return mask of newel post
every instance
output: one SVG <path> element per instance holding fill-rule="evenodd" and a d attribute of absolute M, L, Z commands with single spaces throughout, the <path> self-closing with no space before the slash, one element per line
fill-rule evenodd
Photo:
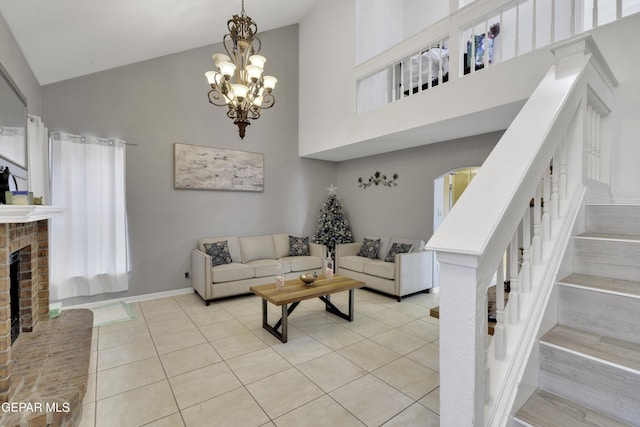
<path fill-rule="evenodd" d="M 487 290 L 478 271 L 478 256 L 438 252 L 437 256 L 440 266 L 440 350 L 440 425 L 444 427 L 483 426 L 486 382 L 486 367 L 485 342 L 487 334 Z"/>

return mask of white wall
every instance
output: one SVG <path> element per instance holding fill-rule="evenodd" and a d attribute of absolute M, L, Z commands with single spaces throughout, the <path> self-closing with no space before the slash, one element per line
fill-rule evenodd
<path fill-rule="evenodd" d="M 355 23 L 356 27 L 355 32 L 355 64 L 363 62 L 398 43 L 404 39 L 403 4 L 395 0 L 355 0 Z"/>
<path fill-rule="evenodd" d="M 420 0 L 403 0 L 403 40 L 423 30 L 439 20 L 449 16 L 449 0 L 432 0 L 428 1 Z"/>
<path fill-rule="evenodd" d="M 301 22 L 299 28 L 300 51 L 299 56 L 299 152 L 304 153 L 310 150 L 327 148 L 345 142 L 345 136 L 350 134 L 350 121 L 355 113 L 355 85 L 352 76 L 355 59 L 355 29 L 354 25 L 355 15 L 355 0 L 324 0 L 317 3 L 315 7 Z"/>
<path fill-rule="evenodd" d="M 630 40 L 637 40 L 640 26 L 640 13 L 594 30 L 592 34 L 602 53 L 619 81 L 619 85 L 615 91 L 614 111 L 612 115 L 613 142 L 612 147 L 612 189 L 614 201 L 621 202 L 640 203 L 640 169 L 637 164 L 640 157 L 640 145 L 637 140 L 640 133 L 640 101 L 640 72 L 640 58 L 629 45 Z"/>

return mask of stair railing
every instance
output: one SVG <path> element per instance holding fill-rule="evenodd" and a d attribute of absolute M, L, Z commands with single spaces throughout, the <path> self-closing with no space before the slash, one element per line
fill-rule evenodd
<path fill-rule="evenodd" d="M 586 193 L 585 186 L 595 178 L 585 175 L 587 158 L 586 129 L 590 128 L 589 107 L 597 100 L 606 106 L 611 102 L 616 81 L 590 36 L 582 36 L 552 48 L 556 61 L 502 137 L 473 180 L 427 245 L 427 249 L 436 251 L 440 267 L 440 420 L 442 426 L 507 425 L 554 283 L 576 217 Z M 496 285 L 496 321 L 493 338 L 489 343 L 487 331 L 487 290 L 494 277 Z M 504 260 L 506 256 L 511 290 L 507 304 L 504 303 Z M 603 136 L 591 131 L 592 136 L 602 141 Z"/>

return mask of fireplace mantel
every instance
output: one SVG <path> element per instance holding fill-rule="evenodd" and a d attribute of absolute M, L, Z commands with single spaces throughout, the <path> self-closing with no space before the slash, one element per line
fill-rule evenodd
<path fill-rule="evenodd" d="M 63 215 L 65 209 L 57 207 L 41 205 L 0 205 L 0 224 L 15 223 L 25 223 L 43 220 Z"/>

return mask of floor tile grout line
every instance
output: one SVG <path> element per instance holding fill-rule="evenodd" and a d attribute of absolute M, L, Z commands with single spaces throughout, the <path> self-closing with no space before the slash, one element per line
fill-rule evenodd
<path fill-rule="evenodd" d="M 382 322 L 382 323 L 387 330 L 383 332 L 377 333 L 369 337 L 363 335 L 357 331 L 346 328 L 345 329 L 352 333 L 353 333 L 363 338 L 353 343 L 335 349 L 328 346 L 323 343 L 316 337 L 311 334 L 320 332 L 325 329 L 336 326 L 346 326 L 338 322 L 334 322 L 335 324 L 313 332 L 310 332 L 300 329 L 302 333 L 330 350 L 322 356 L 318 356 L 296 365 L 291 364 L 283 355 L 276 351 L 274 352 L 281 357 L 288 363 L 290 367 L 295 368 L 297 372 L 305 377 L 309 381 L 315 385 L 323 394 L 314 399 L 287 412 L 287 413 L 296 410 L 305 405 L 324 396 L 327 396 L 337 403 L 349 413 L 361 422 L 363 422 L 358 417 L 338 402 L 329 394 L 331 392 L 326 392 L 310 378 L 305 375 L 299 368 L 301 366 L 305 363 L 315 360 L 320 357 L 325 356 L 328 354 L 336 354 L 344 357 L 337 352 L 351 345 L 359 343 L 363 341 L 368 340 L 378 345 L 381 345 L 389 350 L 391 350 L 384 345 L 377 343 L 370 339 L 378 335 L 379 335 L 401 327 L 415 321 L 422 320 L 421 317 L 410 316 L 412 319 L 400 324 L 392 325 Z M 238 381 L 240 385 L 229 392 L 241 388 L 241 387 L 252 396 L 252 398 L 265 414 L 272 424 L 276 422 L 274 420 L 284 415 L 283 414 L 273 419 L 270 417 L 249 391 L 247 385 L 252 383 L 244 384 L 230 366 L 229 367 L 228 361 L 241 356 L 252 353 L 252 351 L 245 353 L 239 354 L 229 358 L 225 358 L 220 355 L 211 342 L 201 330 L 202 326 L 197 324 L 191 316 L 187 312 L 188 308 L 187 304 L 183 304 L 173 297 L 175 303 L 184 313 L 198 332 L 205 339 L 205 343 L 211 346 L 216 354 L 220 357 L 220 361 L 212 363 L 213 364 L 218 363 L 222 361 Z M 404 358 L 417 364 L 439 375 L 439 373 L 430 368 L 419 363 L 407 357 L 408 354 L 423 348 L 439 340 L 439 337 L 430 341 L 417 337 L 423 340 L 425 344 L 414 350 L 413 350 L 406 354 L 398 354 L 398 357 L 393 360 L 375 368 L 374 370 L 370 371 L 366 369 L 358 364 L 351 361 L 349 361 L 365 371 L 367 376 L 369 374 L 391 387 L 402 394 L 408 397 L 413 403 L 391 417 L 391 419 L 411 407 L 414 403 L 418 403 L 422 407 L 426 408 L 432 414 L 439 415 L 418 401 L 436 390 L 438 386 L 433 389 L 418 399 L 414 399 L 407 395 L 403 392 L 385 381 L 381 378 L 377 377 L 373 372 L 376 370 L 380 369 L 388 364 L 401 358 Z M 164 354 L 168 354 L 190 348 L 195 347 L 193 346 L 204 344 L 202 343 L 172 351 L 161 355 L 158 350 L 157 344 L 149 330 L 149 334 L 155 351 L 155 357 L 160 361 L 164 376 L 163 382 L 166 380 L 170 387 L 177 408 L 183 422 L 186 426 L 186 423 L 182 414 L 182 409 L 179 408 L 175 394 L 170 382 L 165 366 L 162 362 L 162 357 Z M 280 345 L 278 343 L 272 344 L 268 342 L 260 335 L 256 333 L 257 329 L 249 329 L 245 324 L 241 322 L 245 328 L 251 332 L 253 336 L 257 338 L 264 343 L 265 347 L 273 351 L 275 351 L 274 346 Z M 243 314 L 236 316 L 237 313 L 231 313 L 227 311 L 232 317 L 234 319 L 238 320 L 239 317 L 246 317 L 250 315 Z M 97 396 L 97 385 L 96 383 L 95 398 L 93 404 L 96 405 L 98 401 Z M 360 314 L 360 316 L 370 317 L 374 321 L 381 322 L 366 314 Z M 145 318 L 145 324 L 148 330 L 149 328 L 149 321 Z M 98 364 L 96 361 L 96 381 L 97 379 L 97 373 L 102 371 L 98 371 Z M 97 422 L 97 409 L 94 419 L 94 426 Z M 140 309 L 143 315 L 145 310 L 141 304 Z M 96 348 L 96 353 L 102 351 L 98 348 Z M 363 377 L 362 375 L 353 380 L 352 380 L 353 381 Z M 414 336 L 406 332 L 401 331 L 406 334 Z M 434 323 L 426 322 L 432 325 Z M 323 311 L 322 314 L 327 315 Z M 403 312 L 402 314 L 409 316 Z M 425 304 L 425 308 L 428 309 L 428 308 Z M 388 306 L 385 310 L 389 309 Z M 219 323 L 218 321 L 213 323 Z M 123 364 L 118 366 L 124 366 Z M 99 347 L 98 343 L 96 346 Z M 258 351 L 260 350 L 253 350 Z"/>

